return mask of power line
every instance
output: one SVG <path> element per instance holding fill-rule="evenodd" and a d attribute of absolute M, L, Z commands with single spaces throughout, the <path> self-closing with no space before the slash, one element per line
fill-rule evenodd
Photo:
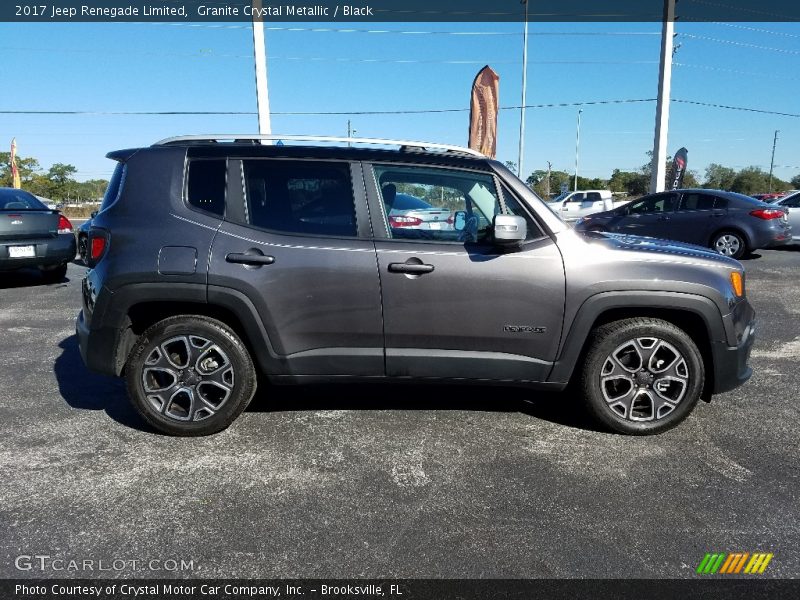
<path fill-rule="evenodd" d="M 25 110 L 0 110 L 0 114 L 29 115 L 73 115 L 96 116 L 250 116 L 257 114 L 253 111 L 81 111 Z M 295 111 L 281 112 L 273 111 L 273 115 L 294 116 L 336 116 L 430 114 L 468 112 L 470 108 L 448 108 L 444 109 L 433 109 L 378 111 Z M 523 108 L 549 108 L 623 104 L 654 102 L 655 98 L 641 99 L 600 100 L 574 102 L 527 105 Z M 498 110 L 519 110 L 523 106 L 504 106 Z"/>
<path fill-rule="evenodd" d="M 724 39 L 685 33 L 678 33 L 680 37 L 699 40 L 708 41 L 753 49 L 777 52 L 783 54 L 800 55 L 800 51 L 796 50 L 790 50 L 765 46 L 754 44 Z"/>
<path fill-rule="evenodd" d="M 726 26 L 726 27 L 766 34 L 780 36 L 795 38 L 800 38 L 800 35 L 772 30 L 741 25 L 732 23 L 718 22 L 713 22 L 714 25 Z"/>
<path fill-rule="evenodd" d="M 724 72 L 729 74 L 742 75 L 753 77 L 759 77 L 786 80 L 800 80 L 800 77 L 789 76 L 782 74 L 776 74 L 769 72 L 753 72 L 714 66 L 674 62 L 672 66 L 685 67 L 710 71 Z"/>
<path fill-rule="evenodd" d="M 708 107 L 757 113 L 762 114 L 768 114 L 796 118 L 800 118 L 800 114 L 790 113 L 745 107 L 741 107 L 696 101 L 677 99 L 672 99 L 672 102 Z"/>
<path fill-rule="evenodd" d="M 754 15 L 758 15 L 774 17 L 778 20 L 796 21 L 797 15 L 792 16 L 769 12 L 755 9 L 747 8 L 740 6 L 732 6 L 727 4 L 705 0 L 688 0 L 689 2 L 718 8 L 722 8 L 737 11 L 746 12 Z"/>
<path fill-rule="evenodd" d="M 83 111 L 73 110 L 69 111 L 37 110 L 0 110 L 0 114 L 15 115 L 62 115 L 97 116 L 251 116 L 258 113 L 252 111 Z M 287 116 L 340 116 L 381 115 L 435 114 L 468 112 L 470 108 L 444 108 L 440 109 L 378 110 L 338 111 L 294 111 L 272 112 L 276 115 Z M 599 105 L 616 105 L 655 102 L 655 98 L 625 99 L 580 101 L 524 105 L 527 109 L 577 107 Z M 681 99 L 672 99 L 671 102 L 714 108 L 750 112 L 796 118 L 800 118 L 800 114 L 737 106 Z M 523 106 L 503 106 L 498 110 L 520 110 Z"/>

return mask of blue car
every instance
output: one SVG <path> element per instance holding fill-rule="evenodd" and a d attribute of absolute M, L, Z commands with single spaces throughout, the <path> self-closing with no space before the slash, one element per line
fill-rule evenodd
<path fill-rule="evenodd" d="M 591 215 L 579 220 L 575 226 L 577 230 L 609 232 L 674 240 L 712 248 L 721 254 L 737 259 L 754 250 L 789 243 L 792 238 L 787 209 L 760 201 L 745 195 L 717 190 L 697 189 L 684 189 L 648 195 L 612 210 Z"/>

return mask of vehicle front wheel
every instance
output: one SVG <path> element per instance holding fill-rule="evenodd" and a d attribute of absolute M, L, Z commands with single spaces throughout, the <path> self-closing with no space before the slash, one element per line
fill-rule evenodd
<path fill-rule="evenodd" d="M 256 387 L 256 375 L 254 365 L 247 349 L 235 332 L 220 321 L 202 316 L 175 316 L 158 322 L 143 333 L 132 350 L 125 367 L 125 375 L 129 397 L 137 410 L 146 421 L 161 432 L 179 436 L 201 436 L 216 433 L 228 427 L 245 409 L 253 397 Z"/>
<path fill-rule="evenodd" d="M 747 251 L 747 245 L 745 240 L 741 234 L 731 231 L 724 231 L 715 235 L 712 240 L 711 248 L 723 255 L 738 259 L 742 257 Z"/>
<path fill-rule="evenodd" d="M 634 435 L 645 435 L 663 432 L 677 425 L 689 415 L 701 395 L 705 379 L 704 365 L 699 349 L 686 332 L 669 322 L 653 318 L 632 318 L 612 322 L 597 328 L 593 333 L 585 360 L 581 381 L 581 387 L 588 410 L 603 425 L 616 432 Z"/>

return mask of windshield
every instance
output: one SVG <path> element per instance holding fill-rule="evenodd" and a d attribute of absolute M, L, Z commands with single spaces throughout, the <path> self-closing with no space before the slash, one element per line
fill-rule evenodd
<path fill-rule="evenodd" d="M 29 193 L 18 189 L 8 188 L 10 189 L 0 189 L 0 210 L 48 210 L 46 206 L 36 199 L 36 197 Z"/>

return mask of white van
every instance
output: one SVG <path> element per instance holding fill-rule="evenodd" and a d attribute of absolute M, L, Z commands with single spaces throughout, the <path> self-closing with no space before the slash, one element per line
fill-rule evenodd
<path fill-rule="evenodd" d="M 614 203 L 611 191 L 606 190 L 580 190 L 571 192 L 564 192 L 550 203 L 550 207 L 566 221 L 574 221 L 580 218 L 588 215 L 614 209 Z"/>

